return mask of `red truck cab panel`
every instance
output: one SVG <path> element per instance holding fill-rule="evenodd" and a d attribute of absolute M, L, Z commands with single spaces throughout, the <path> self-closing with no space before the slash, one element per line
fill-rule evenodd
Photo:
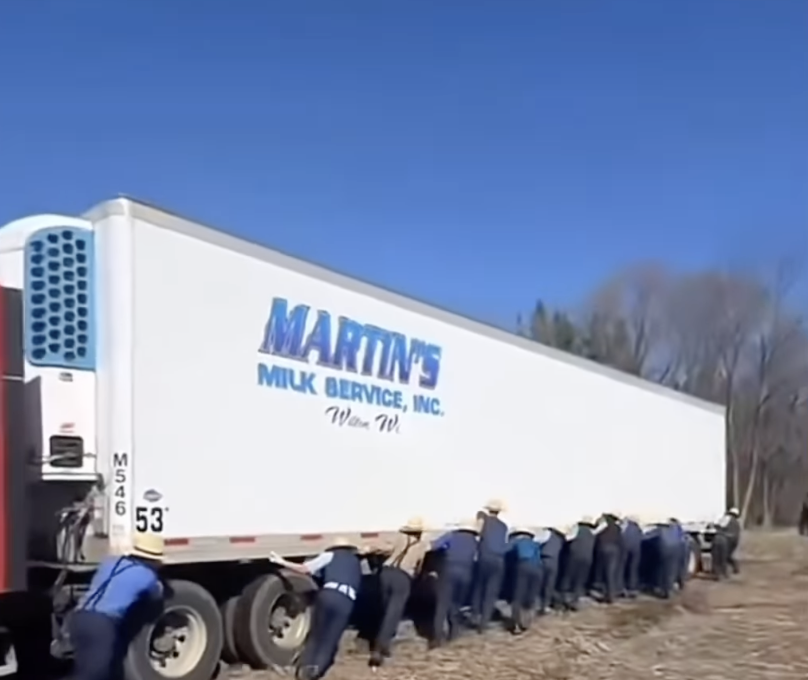
<path fill-rule="evenodd" d="M 20 295 L 18 291 L 10 291 L 0 287 L 0 380 L 0 569 L 0 592 L 19 591 L 26 589 L 27 552 L 26 489 L 26 469 L 23 450 L 13 452 L 9 440 L 10 414 L 16 411 L 11 408 L 10 395 L 19 393 L 19 389 L 12 389 L 8 368 L 10 364 L 21 364 L 22 362 L 9 362 L 8 351 L 10 345 L 17 345 L 21 343 L 8 343 L 9 329 L 19 329 L 20 324 L 10 323 L 6 314 L 19 305 L 8 304 L 8 295 Z M 21 383 L 17 382 L 16 387 L 21 388 Z"/>

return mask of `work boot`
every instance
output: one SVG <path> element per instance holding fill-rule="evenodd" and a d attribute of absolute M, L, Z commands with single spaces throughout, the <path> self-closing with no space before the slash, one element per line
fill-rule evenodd
<path fill-rule="evenodd" d="M 312 665 L 308 665 L 306 666 L 299 666 L 296 670 L 295 676 L 297 680 L 317 680 L 319 677 L 319 667 Z"/>

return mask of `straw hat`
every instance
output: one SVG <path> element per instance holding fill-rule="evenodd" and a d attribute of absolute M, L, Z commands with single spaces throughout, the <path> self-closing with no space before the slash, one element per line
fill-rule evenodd
<path fill-rule="evenodd" d="M 537 542 L 542 544 L 547 542 L 549 540 L 551 533 L 551 529 L 547 528 L 542 528 L 537 531 L 534 537 Z"/>
<path fill-rule="evenodd" d="M 505 503 L 500 499 L 491 499 L 482 507 L 489 512 L 498 513 L 505 511 Z"/>
<path fill-rule="evenodd" d="M 329 548 L 354 548 L 358 547 L 355 542 L 344 536 L 337 536 L 329 543 Z"/>
<path fill-rule="evenodd" d="M 457 525 L 458 530 L 470 531 L 475 533 L 479 533 L 478 521 L 474 519 L 467 518 L 460 521 Z"/>
<path fill-rule="evenodd" d="M 521 526 L 517 526 L 512 528 L 510 532 L 510 536 L 519 535 L 524 535 L 532 537 L 535 537 L 535 532 L 531 529 L 527 527 Z"/>
<path fill-rule="evenodd" d="M 731 507 L 728 511 L 727 515 L 728 514 L 734 517 L 738 517 L 740 516 L 740 512 L 738 508 L 736 507 Z"/>
<path fill-rule="evenodd" d="M 164 539 L 158 535 L 147 533 L 136 534 L 130 553 L 130 556 L 136 557 L 157 562 L 162 562 L 164 558 Z"/>
<path fill-rule="evenodd" d="M 640 523 L 640 519 L 637 514 L 631 513 L 629 513 L 624 516 L 625 520 L 638 524 Z"/>
<path fill-rule="evenodd" d="M 405 524 L 400 527 L 399 531 L 406 534 L 413 533 L 420 533 L 426 530 L 425 523 L 423 518 L 419 516 L 410 517 Z"/>
<path fill-rule="evenodd" d="M 560 528 L 560 532 L 562 533 L 564 537 L 568 539 L 571 537 L 573 537 L 578 528 L 579 523 L 571 523 L 573 524 L 566 525 Z"/>
<path fill-rule="evenodd" d="M 590 515 L 583 515 L 578 522 L 580 524 L 593 525 L 597 524 L 595 518 Z"/>

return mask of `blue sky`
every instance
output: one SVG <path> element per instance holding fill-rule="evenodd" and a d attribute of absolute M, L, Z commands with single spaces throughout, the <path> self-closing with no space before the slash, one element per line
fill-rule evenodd
<path fill-rule="evenodd" d="M 754 255 L 760 250 L 792 249 L 808 235 L 808 3 L 803 0 L 468 0 L 461 2 L 324 0 L 319 2 L 169 0 L 4 0 L 0 13 L 0 222 L 41 211 L 77 213 L 121 192 L 145 199 L 212 225 L 479 318 L 507 325 L 539 296 L 571 305 L 607 275 L 636 260 L 654 258 L 687 269 Z"/>

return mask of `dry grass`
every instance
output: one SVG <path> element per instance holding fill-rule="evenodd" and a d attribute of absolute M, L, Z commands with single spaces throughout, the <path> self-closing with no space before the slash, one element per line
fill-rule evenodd
<path fill-rule="evenodd" d="M 531 631 L 517 639 L 497 630 L 483 637 L 468 635 L 446 649 L 427 653 L 423 641 L 404 641 L 396 648 L 394 660 L 374 675 L 366 666 L 366 656 L 355 653 L 343 655 L 327 677 L 334 680 L 450 680 L 474 679 L 521 680 L 719 680 L 805 680 L 808 676 L 808 540 L 791 533 L 768 534 L 748 533 L 742 545 L 741 574 L 722 584 L 700 579 L 690 583 L 685 593 L 669 601 L 645 599 L 608 606 L 594 605 L 576 614 L 549 617 L 536 623 Z M 247 678 L 270 677 L 251 672 Z"/>

